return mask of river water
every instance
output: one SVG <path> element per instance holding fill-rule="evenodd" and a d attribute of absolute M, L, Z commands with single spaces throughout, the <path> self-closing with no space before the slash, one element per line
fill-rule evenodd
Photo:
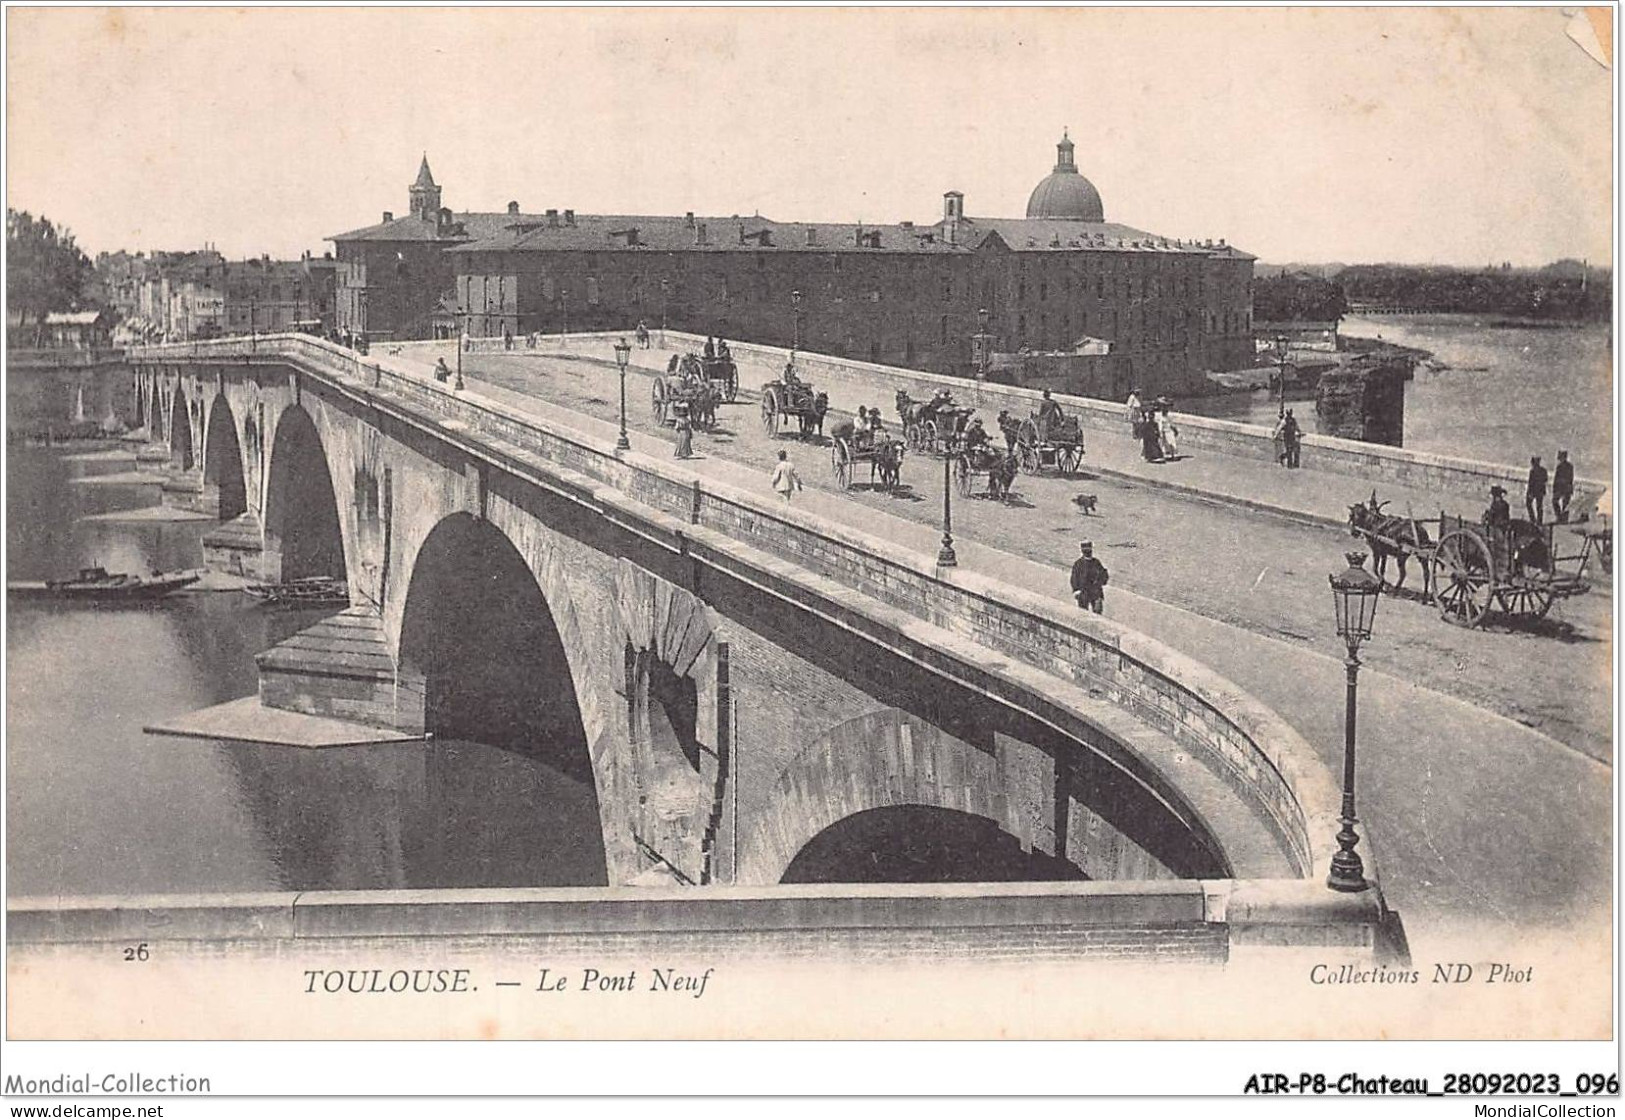
<path fill-rule="evenodd" d="M 1404 447 L 1510 465 L 1525 465 L 1531 455 L 1541 455 L 1549 469 L 1559 449 L 1567 449 L 1580 475 L 1601 479 L 1611 476 L 1613 433 L 1611 331 L 1607 326 L 1545 327 L 1490 326 L 1490 318 L 1465 315 L 1348 317 L 1339 328 L 1346 336 L 1374 338 L 1430 351 L 1438 368 L 1423 363 L 1406 387 Z M 1267 425 L 1274 423 L 1278 406 L 1265 392 L 1179 402 L 1185 411 Z M 1312 430 L 1313 401 L 1295 405 L 1300 418 L 1309 417 Z"/>
<path fill-rule="evenodd" d="M 592 790 L 533 759 L 478 743 L 451 741 L 311 750 L 143 734 L 144 725 L 257 691 L 254 654 L 317 620 L 322 612 L 269 610 L 237 592 L 180 595 L 151 606 L 108 608 L 10 601 L 7 613 L 7 894 L 28 895 L 595 884 L 605 877 Z M 73 477 L 133 469 L 133 463 L 82 457 L 83 451 L 10 445 L 6 456 L 8 579 L 41 579 L 93 564 L 130 572 L 200 566 L 203 523 L 81 521 L 85 515 L 157 505 L 156 486 L 74 484 Z"/>

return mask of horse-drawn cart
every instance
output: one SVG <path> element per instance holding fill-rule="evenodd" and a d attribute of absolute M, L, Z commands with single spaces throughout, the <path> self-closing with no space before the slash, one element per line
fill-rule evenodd
<path fill-rule="evenodd" d="M 802 437 L 821 431 L 824 416 L 828 409 L 828 398 L 826 394 L 817 392 L 806 382 L 797 379 L 793 381 L 777 380 L 764 384 L 761 391 L 761 417 L 764 428 L 770 436 L 777 437 L 786 417 L 794 417 L 799 424 Z"/>
<path fill-rule="evenodd" d="M 1042 426 L 1036 414 L 1020 423 L 1016 436 L 1016 452 L 1022 469 L 1031 474 L 1036 474 L 1045 469 L 1052 469 L 1065 476 L 1071 476 L 1080 470 L 1084 454 L 1084 443 L 1080 419 L 1076 416 L 1062 417 Z"/>
<path fill-rule="evenodd" d="M 730 356 L 720 356 L 700 359 L 702 378 L 714 388 L 724 402 L 732 403 L 737 400 L 739 381 L 737 365 Z"/>
<path fill-rule="evenodd" d="M 917 452 L 950 456 L 958 452 L 964 431 L 975 408 L 955 406 L 947 391 L 940 391 L 928 401 L 914 401 L 906 391 L 898 390 L 896 394 L 896 408 L 908 448 Z"/>
<path fill-rule="evenodd" d="M 961 450 L 952 456 L 955 485 L 962 497 L 971 497 L 974 480 L 978 475 L 986 477 L 986 497 L 1003 501 L 1009 498 L 1012 484 L 1019 470 L 1017 456 L 1007 455 L 990 444 L 985 443 L 978 446 Z"/>
<path fill-rule="evenodd" d="M 662 425 L 672 425 L 676 418 L 676 405 L 680 402 L 687 405 L 690 418 L 695 427 L 708 430 L 714 427 L 721 398 L 716 388 L 704 381 L 691 377 L 668 375 L 655 376 L 651 391 L 651 410 L 655 421 Z"/>
<path fill-rule="evenodd" d="M 1403 585 L 1406 559 L 1415 555 L 1423 565 L 1425 595 L 1447 622 L 1466 627 L 1480 626 L 1492 613 L 1511 619 L 1530 620 L 1544 617 L 1555 602 L 1587 592 L 1590 585 L 1584 578 L 1588 554 L 1558 555 L 1555 527 L 1515 518 L 1494 525 L 1442 513 L 1436 518 L 1399 517 L 1383 514 L 1374 494 L 1371 501 L 1350 507 L 1350 534 L 1364 538 L 1374 554 L 1376 573 L 1381 581 L 1390 555 L 1398 560 L 1400 576 L 1393 589 Z M 1572 570 L 1559 566 L 1576 562 Z"/>
<path fill-rule="evenodd" d="M 868 463 L 871 470 L 870 486 L 879 488 L 888 493 L 893 492 L 900 483 L 900 469 L 904 454 L 903 441 L 890 439 L 884 433 L 852 428 L 849 424 L 843 424 L 833 432 L 831 446 L 831 469 L 838 487 L 843 490 L 851 489 L 853 469 L 857 464 Z"/>

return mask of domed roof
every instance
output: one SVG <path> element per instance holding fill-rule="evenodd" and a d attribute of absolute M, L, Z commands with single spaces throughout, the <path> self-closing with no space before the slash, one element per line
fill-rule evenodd
<path fill-rule="evenodd" d="M 1064 133 L 1057 147 L 1058 158 L 1053 172 L 1037 185 L 1030 196 L 1026 212 L 1027 218 L 1065 219 L 1096 222 L 1104 221 L 1102 200 L 1095 186 L 1079 173 L 1073 160 L 1074 145 Z"/>

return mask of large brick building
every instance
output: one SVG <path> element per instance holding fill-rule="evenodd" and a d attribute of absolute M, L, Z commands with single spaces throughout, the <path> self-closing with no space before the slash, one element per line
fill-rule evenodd
<path fill-rule="evenodd" d="M 1251 365 L 1252 257 L 1223 242 L 1174 240 L 1105 220 L 1099 193 L 1075 168 L 1072 142 L 1063 136 L 1054 170 L 1032 191 L 1025 218 L 967 217 L 961 193 L 946 193 L 941 220 L 928 224 L 859 225 L 776 221 L 761 217 L 590 215 L 561 210 L 456 215 L 442 208 L 426 160 L 411 191 L 412 215 L 338 236 L 340 318 L 372 333 L 419 337 L 465 329 L 479 335 L 628 328 L 637 322 L 741 339 L 962 375 L 975 372 L 971 341 L 985 308 L 995 352 L 1046 355 L 1045 369 L 1067 369 L 1066 356 L 1077 354 L 1081 391 L 1120 394 L 1132 382 L 1157 391 L 1199 389 L 1203 372 Z"/>

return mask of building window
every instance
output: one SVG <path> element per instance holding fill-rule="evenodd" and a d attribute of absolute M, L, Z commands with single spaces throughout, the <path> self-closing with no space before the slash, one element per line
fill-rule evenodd
<path fill-rule="evenodd" d="M 953 282 L 951 277 L 944 280 L 942 291 L 942 302 L 951 302 L 953 290 Z"/>
<path fill-rule="evenodd" d="M 1018 302 L 1025 302 L 1027 295 L 1027 288 L 1025 280 L 1020 280 L 1017 286 L 1017 298 Z"/>
<path fill-rule="evenodd" d="M 1040 302 L 1047 301 L 1047 283 L 1043 282 L 1040 282 L 1039 287 L 1039 293 L 1038 297 Z"/>
<path fill-rule="evenodd" d="M 586 278 L 586 297 L 588 305 L 598 305 L 600 301 L 599 279 L 593 275 Z"/>
<path fill-rule="evenodd" d="M 949 328 L 949 316 L 943 315 L 940 319 L 940 328 L 939 341 L 945 344 L 948 340 Z"/>

